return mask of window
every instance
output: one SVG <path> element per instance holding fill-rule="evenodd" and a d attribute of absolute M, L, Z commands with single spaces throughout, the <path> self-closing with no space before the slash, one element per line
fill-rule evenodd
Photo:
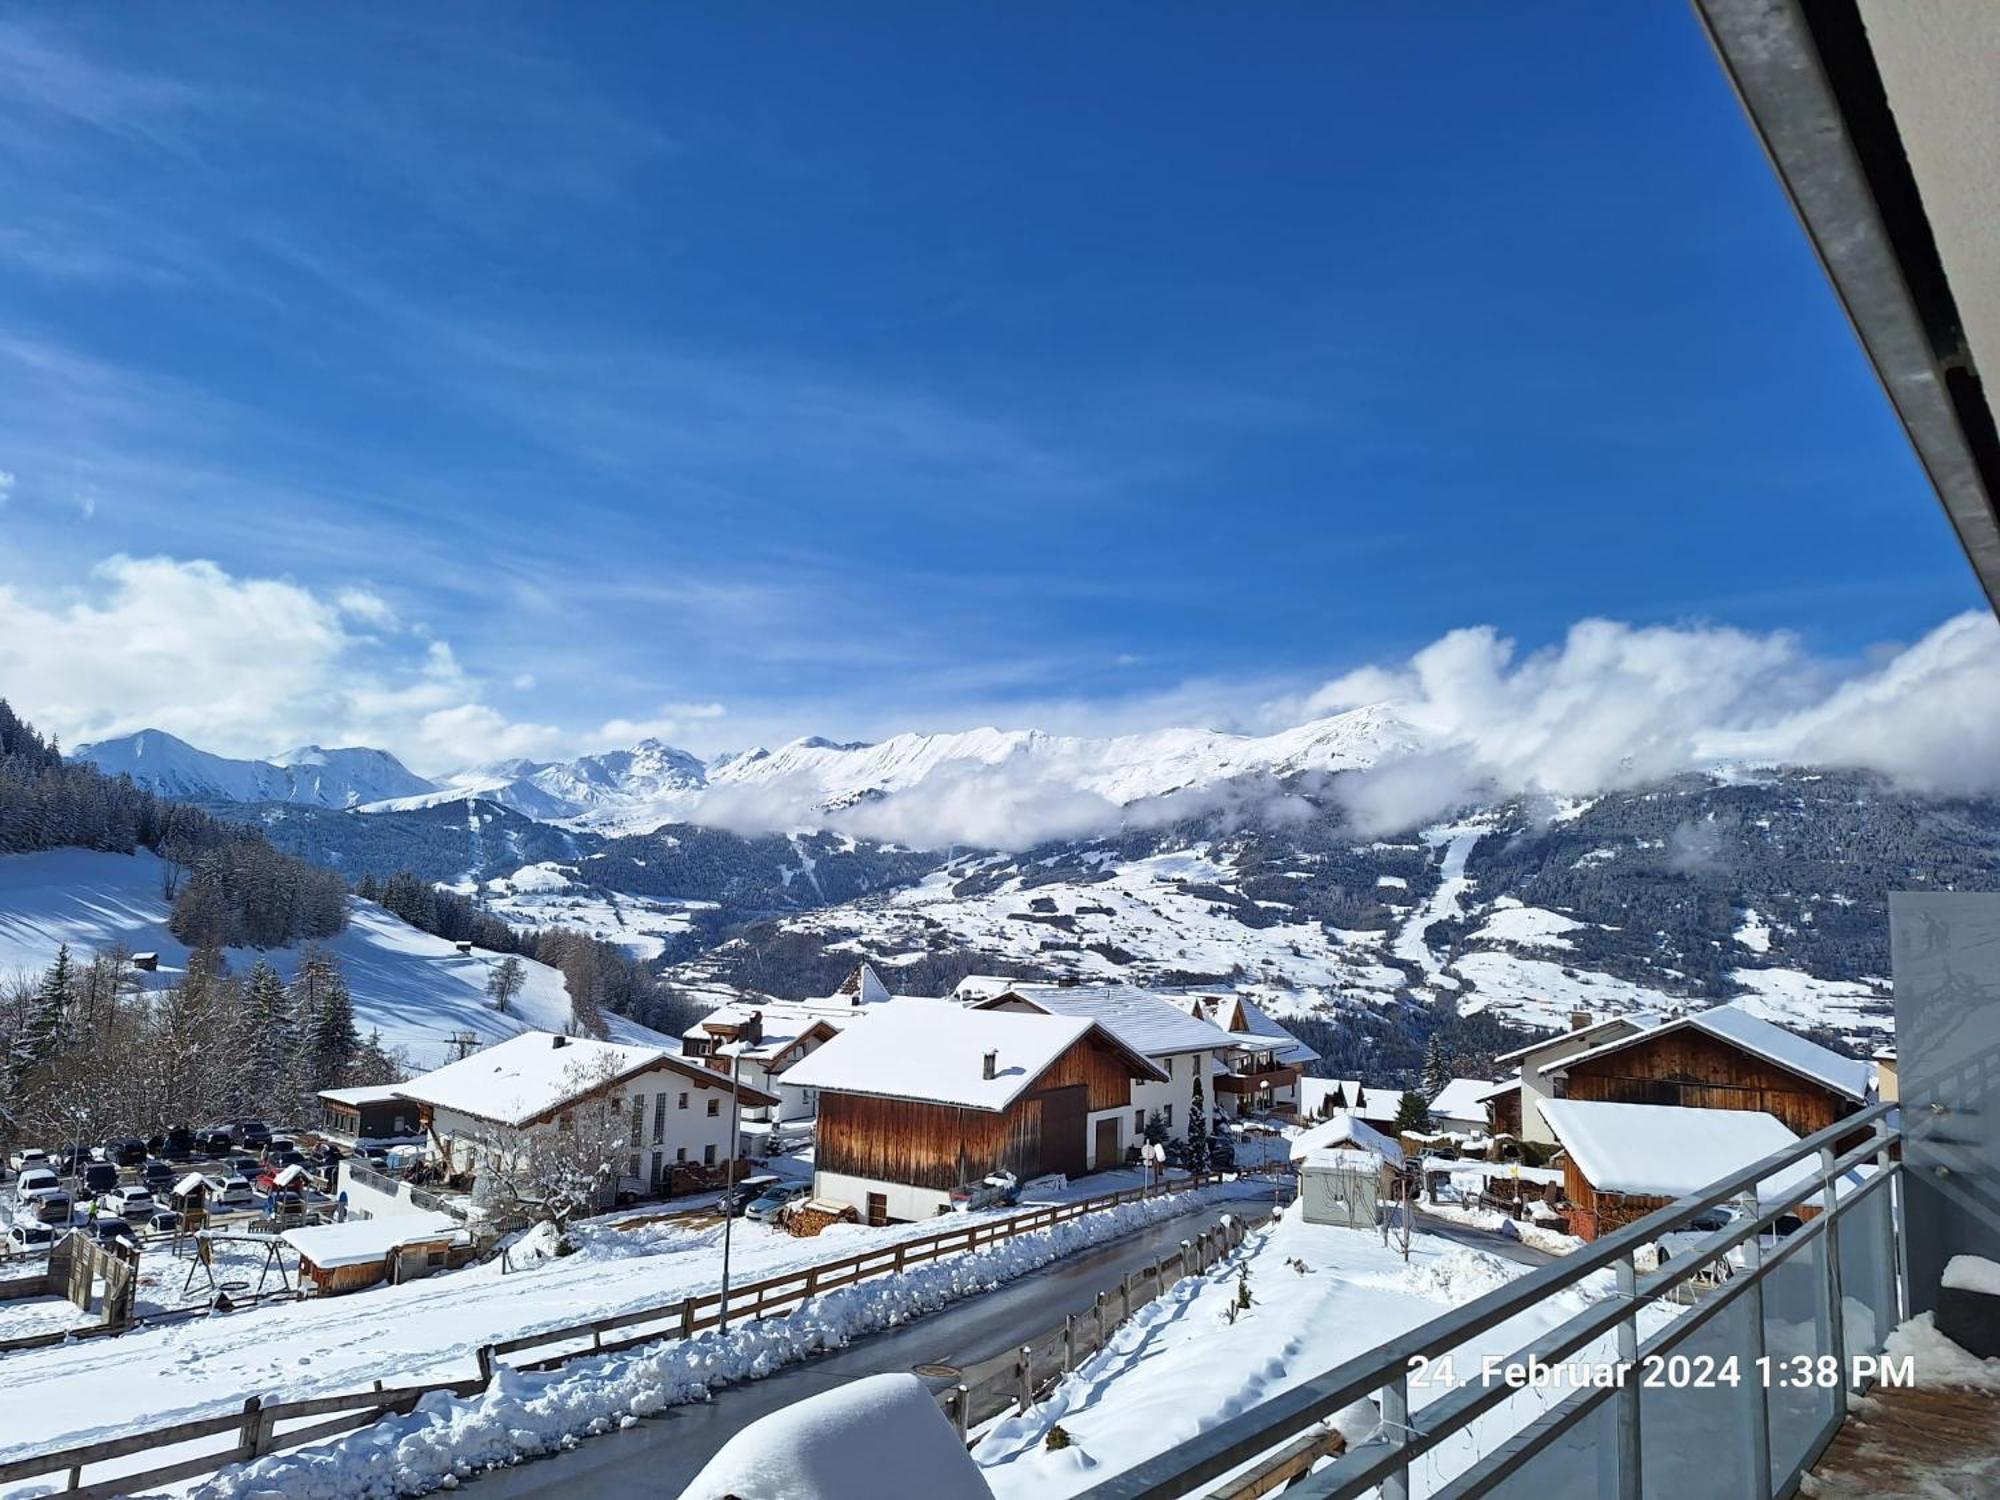
<path fill-rule="evenodd" d="M 643 1095 L 633 1096 L 628 1144 L 636 1146 L 641 1145 L 644 1117 L 644 1109 L 645 1099 Z M 637 1176 L 636 1169 L 631 1175 Z"/>
<path fill-rule="evenodd" d="M 711 1117 L 719 1116 L 720 1098 L 711 1097 L 707 1102 L 707 1114 Z"/>
<path fill-rule="evenodd" d="M 664 1135 L 667 1095 L 663 1092 L 655 1096 L 652 1135 L 652 1140 L 655 1145 L 662 1143 Z"/>
<path fill-rule="evenodd" d="M 716 1164 L 717 1156 L 717 1147 L 712 1143 L 704 1147 L 704 1165 L 712 1167 Z"/>
<path fill-rule="evenodd" d="M 1143 1136 L 1145 1121 L 1145 1112 L 1142 1108 L 1134 1111 L 1133 1128 L 1135 1135 Z"/>
<path fill-rule="evenodd" d="M 447 1257 L 446 1252 L 440 1249 L 434 1249 L 427 1252 L 426 1263 L 428 1268 L 439 1268 L 445 1265 Z"/>
<path fill-rule="evenodd" d="M 632 1179 L 637 1179 L 640 1173 L 641 1159 L 639 1154 L 635 1153 L 628 1158 L 626 1176 Z"/>
<path fill-rule="evenodd" d="M 683 1147 L 676 1148 L 675 1160 L 677 1164 L 684 1164 L 687 1160 L 687 1149 Z"/>
<path fill-rule="evenodd" d="M 689 1107 L 689 1093 L 683 1090 L 679 1095 L 678 1104 L 678 1108 L 684 1110 Z"/>
<path fill-rule="evenodd" d="M 1170 1103 L 1162 1107 L 1162 1116 L 1163 1124 L 1170 1128 L 1173 1122 L 1173 1105 Z"/>

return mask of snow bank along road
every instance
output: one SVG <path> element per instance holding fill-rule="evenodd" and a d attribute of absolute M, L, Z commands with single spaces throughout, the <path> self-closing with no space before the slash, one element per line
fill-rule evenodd
<path fill-rule="evenodd" d="M 543 1462 L 493 1471 L 474 1482 L 481 1500 L 541 1496 L 552 1486 L 566 1498 L 624 1500 L 635 1494 L 676 1495 L 731 1435 L 754 1420 L 812 1394 L 870 1374 L 905 1373 L 921 1363 L 967 1365 L 1016 1347 L 1024 1337 L 1042 1332 L 1066 1314 L 1089 1309 L 1097 1292 L 1212 1225 L 1233 1209 L 1238 1214 L 1268 1212 L 1268 1197 L 1262 1203 L 1208 1204 L 1178 1214 L 1094 1248 L 1081 1251 L 997 1289 L 762 1379 L 716 1391 L 712 1401 L 675 1407 L 654 1421 L 624 1429 Z"/>

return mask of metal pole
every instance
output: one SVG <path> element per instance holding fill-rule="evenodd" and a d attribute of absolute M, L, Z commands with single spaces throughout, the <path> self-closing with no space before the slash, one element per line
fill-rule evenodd
<path fill-rule="evenodd" d="M 1625 1375 L 1616 1397 L 1617 1451 L 1617 1495 L 1620 1500 L 1638 1500 L 1642 1492 L 1642 1465 L 1640 1411 L 1640 1388 L 1637 1382 L 1638 1335 L 1637 1322 L 1638 1305 L 1636 1267 L 1632 1254 L 1628 1253 L 1615 1264 L 1617 1294 L 1627 1305 L 1628 1315 L 1616 1329 L 1618 1358 Z"/>
<path fill-rule="evenodd" d="M 1752 1375 L 1746 1407 L 1750 1424 L 1751 1472 L 1749 1500 L 1770 1500 L 1772 1489 L 1768 1398 L 1764 1389 L 1763 1374 L 1766 1351 L 1763 1290 L 1762 1229 L 1742 1245 L 1749 1288 L 1742 1296 L 1749 1319 L 1748 1340 L 1750 1347 L 1749 1369 Z M 1760 1210 L 1754 1185 L 1739 1198 L 1740 1211 L 1747 1217 L 1755 1220 Z"/>
<path fill-rule="evenodd" d="M 729 1140 L 727 1144 L 726 1188 L 723 1202 L 724 1216 L 721 1298 L 718 1314 L 718 1330 L 725 1335 L 728 1331 L 730 1264 L 733 1214 L 734 1167 L 740 1130 L 738 1115 L 740 1098 L 739 1086 L 740 1050 L 732 1054 L 730 1078 L 731 1086 L 731 1123 Z"/>
<path fill-rule="evenodd" d="M 1828 1301 L 1830 1350 L 1835 1358 L 1838 1376 L 1834 1389 L 1836 1421 L 1845 1420 L 1848 1404 L 1849 1365 L 1846 1356 L 1844 1324 L 1844 1302 L 1840 1245 L 1840 1223 L 1833 1218 L 1837 1203 L 1837 1187 L 1833 1168 L 1835 1153 L 1831 1146 L 1822 1148 L 1819 1154 L 1822 1180 L 1822 1213 L 1827 1216 L 1827 1228 L 1822 1236 L 1826 1254 L 1826 1292 Z"/>
<path fill-rule="evenodd" d="M 1406 1447 L 1410 1430 L 1407 1375 L 1400 1372 L 1394 1380 L 1382 1389 L 1381 1406 L 1381 1421 L 1386 1440 L 1391 1447 L 1399 1448 Z M 1404 1463 L 1386 1476 L 1380 1486 L 1380 1493 L 1384 1500 L 1409 1500 L 1408 1466 Z"/>

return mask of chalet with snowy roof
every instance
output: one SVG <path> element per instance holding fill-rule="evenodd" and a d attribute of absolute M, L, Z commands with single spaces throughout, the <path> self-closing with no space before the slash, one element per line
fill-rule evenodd
<path fill-rule="evenodd" d="M 1305 1065 L 1318 1060 L 1318 1053 L 1290 1033 L 1248 999 L 1239 995 L 1182 997 L 1182 1007 L 1230 1034 L 1233 1044 L 1226 1069 L 1215 1077 L 1216 1103 L 1223 1114 L 1236 1117 L 1248 1113 L 1296 1113 L 1299 1105 L 1299 1085 Z"/>
<path fill-rule="evenodd" d="M 950 1207 L 952 1191 L 1004 1172 L 1022 1181 L 1054 1172 L 1074 1176 L 1122 1162 L 1136 1083 L 1166 1083 L 1166 1072 L 1092 1017 L 967 1008 L 936 1000 L 900 999 L 878 1005 L 792 1068 L 791 1082 L 817 1090 L 819 1101 L 814 1193 L 819 1201 L 852 1205 L 870 1223 L 926 1219 Z"/>
<path fill-rule="evenodd" d="M 1351 1112 L 1339 1111 L 1325 1121 L 1301 1132 L 1291 1143 L 1290 1158 L 1295 1165 L 1301 1164 L 1316 1153 L 1334 1148 L 1360 1150 L 1372 1154 L 1391 1166 L 1399 1168 L 1405 1163 L 1405 1153 L 1398 1139 Z"/>
<path fill-rule="evenodd" d="M 1121 1128 L 1122 1146 L 1136 1146 L 1142 1140 L 1147 1122 L 1156 1113 L 1171 1137 L 1184 1137 L 1196 1107 L 1196 1084 L 1199 1079 L 1201 1104 L 1212 1120 L 1215 1107 L 1215 1076 L 1227 1069 L 1237 1041 L 1207 1019 L 1192 1015 L 1154 993 L 1132 986 L 1021 985 L 975 1003 L 980 1008 L 1088 1018 L 1098 1022 L 1132 1050 L 1146 1056 L 1166 1073 L 1166 1082 L 1134 1082 L 1130 1121 Z"/>
<path fill-rule="evenodd" d="M 420 1140 L 423 1135 L 418 1106 L 398 1092 L 397 1084 L 323 1090 L 318 1095 L 325 1132 L 346 1141 L 350 1146 Z"/>
<path fill-rule="evenodd" d="M 1399 1088 L 1367 1087 L 1361 1079 L 1302 1077 L 1297 1084 L 1299 1117 L 1304 1121 L 1322 1120 L 1339 1113 L 1350 1113 L 1376 1126 L 1391 1126 L 1397 1116 L 1401 1094 Z"/>
<path fill-rule="evenodd" d="M 1497 1057 L 1497 1064 L 1518 1068 L 1518 1087 L 1495 1086 L 1485 1099 L 1490 1132 L 1544 1145 L 1554 1145 L 1554 1136 L 1536 1107 L 1542 1099 L 1556 1097 L 1559 1090 L 1552 1071 L 1564 1060 L 1601 1045 L 1631 1037 L 1658 1024 L 1662 1017 L 1646 1011 L 1594 1018 L 1589 1011 L 1571 1012 L 1568 1029 Z"/>
<path fill-rule="evenodd" d="M 1798 1136 L 1776 1117 L 1763 1111 L 1556 1099 L 1540 1101 L 1538 1108 L 1563 1151 L 1564 1192 L 1570 1203 L 1569 1230 L 1587 1241 L 1607 1234 L 1715 1181 L 1796 1143 Z M 1818 1163 L 1809 1159 L 1785 1169 L 1758 1185 L 1759 1201 L 1771 1206 L 1812 1190 L 1818 1179 Z M 1802 1218 L 1817 1211 L 1816 1204 L 1800 1208 Z"/>
<path fill-rule="evenodd" d="M 817 1113 L 815 1092 L 788 1083 L 783 1076 L 791 1066 L 839 1033 L 835 1022 L 804 1006 L 779 1002 L 758 1006 L 726 1006 L 714 1012 L 683 1033 L 683 1056 L 700 1060 L 707 1069 L 727 1076 L 733 1070 L 740 1081 L 779 1099 L 778 1105 L 745 1106 L 743 1118 L 756 1123 L 807 1122 Z"/>
<path fill-rule="evenodd" d="M 1579 1051 L 1546 1068 L 1564 1099 L 1769 1113 L 1799 1136 L 1815 1133 L 1863 1107 L 1870 1097 L 1871 1069 L 1866 1061 L 1845 1057 L 1731 1004 L 1667 1019 L 1649 1029 Z"/>
<path fill-rule="evenodd" d="M 1489 1115 L 1486 1098 L 1495 1085 L 1486 1079 L 1454 1078 L 1428 1103 L 1434 1129 L 1457 1134 L 1486 1134 L 1489 1128 Z"/>
<path fill-rule="evenodd" d="M 417 1106 L 419 1122 L 440 1162 L 452 1173 L 475 1175 L 502 1153 L 521 1150 L 528 1134 L 571 1129 L 573 1112 L 586 1103 L 606 1099 L 622 1121 L 627 1150 L 619 1164 L 618 1190 L 640 1196 L 690 1189 L 739 1152 L 729 1077 L 662 1050 L 531 1031 L 492 1045 L 441 1068 L 395 1086 L 397 1095 Z M 744 1083 L 736 1088 L 741 1108 L 776 1107 L 778 1097 Z"/>

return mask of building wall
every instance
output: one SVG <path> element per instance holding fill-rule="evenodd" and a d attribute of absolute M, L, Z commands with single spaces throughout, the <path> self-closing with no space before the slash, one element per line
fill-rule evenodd
<path fill-rule="evenodd" d="M 1563 1096 L 1550 1071 L 1566 1059 L 1592 1047 L 1606 1044 L 1631 1034 L 1637 1028 L 1628 1026 L 1622 1030 L 1615 1028 L 1595 1029 L 1552 1038 L 1541 1049 L 1526 1056 L 1521 1063 L 1520 1127 L 1517 1133 L 1520 1139 L 1552 1146 L 1558 1143 L 1537 1108 L 1538 1100 Z"/>
<path fill-rule="evenodd" d="M 1643 1039 L 1618 1052 L 1571 1066 L 1563 1085 L 1563 1098 L 1769 1112 L 1802 1137 L 1824 1128 L 1858 1109 L 1858 1104 L 1703 1032 L 1687 1029 Z"/>
<path fill-rule="evenodd" d="M 917 1221 L 931 1218 L 949 1209 L 949 1195 L 945 1191 L 821 1170 L 815 1173 L 814 1196 L 831 1202 L 851 1204 L 865 1219 L 869 1194 L 880 1193 L 886 1200 L 886 1216 L 893 1221 Z"/>

